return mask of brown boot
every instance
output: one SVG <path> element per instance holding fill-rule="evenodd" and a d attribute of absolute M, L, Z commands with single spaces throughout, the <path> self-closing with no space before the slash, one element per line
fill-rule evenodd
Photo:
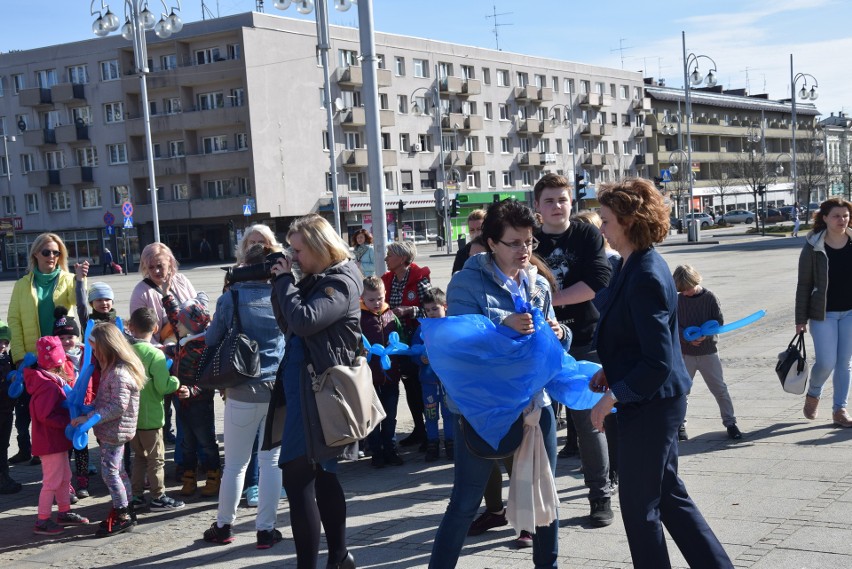
<path fill-rule="evenodd" d="M 221 469 L 207 470 L 207 479 L 205 485 L 201 491 L 201 495 L 205 497 L 218 497 L 221 478 Z"/>
<path fill-rule="evenodd" d="M 833 414 L 833 421 L 835 426 L 843 427 L 848 428 L 852 427 L 852 418 L 849 414 L 845 408 L 837 410 Z"/>
<path fill-rule="evenodd" d="M 817 409 L 820 398 L 807 395 L 806 396 L 803 412 L 805 418 L 812 420 L 816 419 L 818 414 Z"/>
<path fill-rule="evenodd" d="M 179 493 L 183 496 L 192 496 L 196 492 L 197 488 L 196 474 L 194 470 L 184 470 L 182 479 L 183 485 Z"/>

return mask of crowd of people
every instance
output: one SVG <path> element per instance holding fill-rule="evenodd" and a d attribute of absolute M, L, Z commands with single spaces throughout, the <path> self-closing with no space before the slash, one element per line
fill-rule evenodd
<path fill-rule="evenodd" d="M 393 333 L 412 346 L 424 343 L 421 319 L 480 315 L 518 337 L 551 333 L 570 356 L 602 365 L 588 385 L 603 396 L 591 409 L 565 409 L 542 388 L 534 392 L 517 424 L 529 420 L 542 442 L 544 471 L 537 471 L 535 485 L 555 477 L 557 457 L 579 454 L 590 506 L 588 522 L 598 528 L 614 523 L 611 501 L 617 493 L 634 567 L 656 569 L 670 567 L 663 526 L 692 567 L 732 567 L 731 561 L 677 475 L 678 442 L 686 439 L 687 396 L 698 371 L 719 405 L 723 425 L 732 440 L 742 439 L 713 335 L 685 341 L 683 329 L 711 320 L 723 321 L 720 300 L 702 285 L 699 270 L 686 264 L 671 272 L 655 248 L 669 233 L 669 210 L 651 181 L 631 178 L 599 189 L 600 212 L 572 216 L 571 187 L 566 177 L 547 173 L 534 187 L 534 209 L 509 199 L 469 214 L 470 242 L 458 252 L 447 292 L 432 286 L 430 269 L 416 264 L 417 250 L 411 242 L 393 242 L 385 250 L 386 273 L 379 275 L 370 233 L 360 229 L 347 244 L 320 215 L 308 215 L 292 223 L 284 247 L 265 224 L 248 227 L 235 252 L 238 266 L 269 265 L 269 273 L 227 278 L 215 308 L 181 271 L 169 247 L 150 243 L 140 254 L 140 280 L 130 296 L 127 319 L 120 317 L 112 289 L 105 282 L 88 283 L 88 262 L 68 267 L 68 252 L 60 237 L 46 232 L 32 243 L 27 274 L 14 284 L 6 323 L 0 322 L 0 379 L 18 367 L 26 388 L 17 396 L 11 378 L 0 381 L 0 494 L 20 492 L 8 464 L 40 464 L 43 472 L 34 533 L 51 536 L 90 521 L 71 509 L 73 503 L 90 495 L 90 477 L 99 471 L 112 502 L 95 532 L 103 538 L 132 529 L 143 509 L 178 510 L 186 503 L 165 493 L 165 443 L 173 443 L 181 497 L 218 498 L 216 517 L 202 537 L 208 543 L 231 543 L 240 499 L 256 508 L 257 549 L 268 549 L 283 538 L 276 526 L 280 498 L 287 495 L 298 568 L 316 568 L 324 530 L 329 569 L 357 566 L 346 540 L 346 502 L 337 461 L 368 456 L 376 469 L 403 465 L 400 446 L 418 447 L 427 463 L 444 458 L 454 462 L 453 487 L 433 544 L 430 568 L 455 567 L 466 538 L 510 523 L 502 493 L 502 472 L 517 470 L 515 448 L 483 454 L 469 439 L 472 427 L 430 363 L 429 352 L 392 356 L 390 366 L 370 360 L 373 385 L 386 416 L 364 441 L 340 447 L 325 441 L 312 379 L 334 366 L 351 365 L 365 353 L 362 335 L 371 344 L 388 345 Z M 831 197 L 818 210 L 800 257 L 794 319 L 797 333 L 810 329 L 817 353 L 803 414 L 815 420 L 824 383 L 834 372 L 833 424 L 852 427 L 847 405 L 852 359 L 852 231 L 849 227 L 852 203 Z M 215 392 L 198 386 L 199 366 L 207 350 L 219 346 L 233 325 L 258 343 L 260 375 L 222 391 L 224 459 L 217 438 Z M 517 528 L 517 547 L 530 547 L 535 568 L 558 566 L 558 500 L 544 492 L 543 514 L 536 512 L 536 524 Z M 65 428 L 84 429 L 93 422 L 100 468 L 89 463 L 90 445 L 73 446 Z M 396 432 L 401 384 L 415 425 L 411 433 Z M 535 329 L 531 306 L 545 314 L 547 327 Z M 14 423 L 19 453 L 7 457 Z M 69 404 L 75 387 L 85 395 L 82 406 Z M 566 446 L 557 452 L 558 429 L 566 427 Z M 486 366 L 474 381 L 493 381 Z"/>

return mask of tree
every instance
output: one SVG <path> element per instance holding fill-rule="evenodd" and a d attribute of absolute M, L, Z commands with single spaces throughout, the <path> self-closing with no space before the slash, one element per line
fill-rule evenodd
<path fill-rule="evenodd" d="M 828 172 L 826 166 L 821 133 L 814 129 L 796 131 L 803 137 L 797 139 L 797 185 L 796 198 L 799 204 L 806 206 L 806 220 L 810 215 L 810 203 L 814 201 L 814 198 L 819 196 L 819 190 L 827 188 L 829 180 Z"/>
<path fill-rule="evenodd" d="M 755 209 L 759 209 L 761 190 L 764 190 L 770 184 L 770 179 L 774 179 L 774 173 L 770 176 L 771 167 L 767 164 L 765 155 L 756 148 L 751 148 L 753 149 L 742 152 L 737 158 L 735 165 L 736 177 L 740 178 L 744 184 L 752 194 L 754 199 Z M 755 229 L 759 229 L 759 224 L 758 215 L 754 217 Z"/>
<path fill-rule="evenodd" d="M 725 210 L 725 196 L 734 194 L 736 191 L 736 187 L 739 183 L 736 170 L 731 164 L 711 164 L 711 170 L 714 193 L 720 197 L 723 214 Z"/>

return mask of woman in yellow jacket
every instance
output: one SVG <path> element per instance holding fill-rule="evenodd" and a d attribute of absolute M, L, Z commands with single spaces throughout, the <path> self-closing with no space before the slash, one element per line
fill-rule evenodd
<path fill-rule="evenodd" d="M 88 270 L 88 262 L 75 265 L 75 273 L 69 272 L 67 263 L 68 251 L 61 238 L 54 233 L 44 233 L 37 237 L 30 248 L 28 260 L 28 273 L 15 283 L 8 310 L 8 321 L 11 332 L 10 352 L 16 364 L 22 360 L 27 352 L 35 352 L 36 342 L 41 336 L 52 333 L 55 320 L 54 310 L 58 306 L 64 306 L 71 312 L 75 306 L 86 306 L 86 277 Z M 31 447 L 29 429 L 29 396 L 25 393 L 16 401 L 16 424 L 19 453 L 10 459 L 13 464 L 31 460 Z"/>

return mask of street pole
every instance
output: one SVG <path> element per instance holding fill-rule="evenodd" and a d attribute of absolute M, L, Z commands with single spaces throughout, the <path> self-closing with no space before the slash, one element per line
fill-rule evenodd
<path fill-rule="evenodd" d="M 327 125 L 330 165 L 330 177 L 333 205 L 334 226 L 337 234 L 341 235 L 340 205 L 339 201 L 334 128 L 334 108 L 331 98 L 329 60 L 328 53 L 330 49 L 330 38 L 326 2 L 323 0 L 316 3 L 316 21 L 318 44 L 324 80 L 323 87 L 327 119 Z"/>
<path fill-rule="evenodd" d="M 433 92 L 433 104 L 437 129 L 439 135 L 438 139 L 439 151 L 439 162 L 441 177 L 441 187 L 443 191 L 443 217 L 444 231 L 446 239 L 447 252 L 449 255 L 452 251 L 451 240 L 452 242 L 452 234 L 450 224 L 449 210 L 450 202 L 446 181 L 447 180 L 443 147 L 443 134 L 441 120 L 440 87 L 439 67 L 436 63 L 435 68 L 435 84 Z"/>
<path fill-rule="evenodd" d="M 694 206 L 694 186 L 692 172 L 691 149 L 691 116 L 692 112 L 691 105 L 690 87 L 688 74 L 688 63 L 685 39 L 685 31 L 682 31 L 682 44 L 683 60 L 684 64 L 683 68 L 686 112 L 686 122 L 687 172 L 689 187 L 689 205 L 687 209 L 691 211 Z M 698 219 L 690 218 L 688 228 L 688 241 L 700 241 L 700 234 L 696 225 Z"/>
<path fill-rule="evenodd" d="M 791 105 L 792 134 L 791 149 L 792 160 L 791 165 L 791 175 L 793 187 L 794 200 L 794 204 L 799 202 L 797 178 L 797 163 L 796 140 L 796 130 L 797 126 L 796 109 L 796 89 L 794 77 L 793 54 L 790 54 Z"/>
<path fill-rule="evenodd" d="M 11 174 L 11 162 L 9 158 L 8 145 L 7 141 L 10 137 L 4 133 L 3 135 L 4 151 L 4 155 L 6 163 L 6 168 L 7 186 L 10 209 L 13 202 Z M 16 278 L 20 278 L 20 270 L 17 255 L 17 249 L 15 223 L 14 215 L 16 212 L 13 208 L 12 212 L 12 225 L 13 253 L 16 274 Z M 8 269 L 9 260 L 7 255 L 6 260 Z M 13 142 L 16 140 L 15 137 L 11 137 Z"/>

